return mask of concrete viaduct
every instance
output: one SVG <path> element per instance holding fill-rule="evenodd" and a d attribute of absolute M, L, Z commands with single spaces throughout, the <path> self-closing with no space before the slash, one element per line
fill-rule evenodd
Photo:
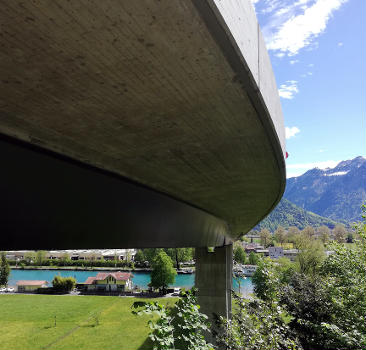
<path fill-rule="evenodd" d="M 20 249 L 196 247 L 196 280 L 203 311 L 230 315 L 232 242 L 255 225 L 273 209 L 282 196 L 285 185 L 285 143 L 283 119 L 277 89 L 268 54 L 250 0 L 141 0 L 137 1 L 103 0 L 76 1 L 50 0 L 24 1 L 14 0 L 2 3 L 0 14 L 0 160 L 0 250 Z M 208 253 L 207 247 L 216 247 L 215 253 Z"/>

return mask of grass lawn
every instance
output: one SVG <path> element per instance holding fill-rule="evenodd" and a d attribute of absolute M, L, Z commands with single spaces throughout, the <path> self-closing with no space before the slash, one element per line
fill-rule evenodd
<path fill-rule="evenodd" d="M 67 349 L 71 350 L 86 349 L 90 350 L 109 349 L 129 350 L 138 349 L 153 349 L 147 336 L 149 332 L 147 324 L 149 316 L 136 316 L 131 314 L 131 306 L 135 300 L 143 301 L 144 299 L 125 297 L 91 296 L 11 295 L 0 295 L 0 350 L 53 349 Z M 176 302 L 177 298 L 160 298 L 155 300 L 167 305 L 172 305 Z"/>

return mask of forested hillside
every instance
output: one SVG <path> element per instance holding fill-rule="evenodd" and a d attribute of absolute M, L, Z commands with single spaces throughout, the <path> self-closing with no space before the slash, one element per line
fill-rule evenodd
<path fill-rule="evenodd" d="M 305 228 L 307 226 L 318 227 L 323 225 L 327 226 L 332 229 L 338 223 L 330 219 L 320 216 L 316 214 L 303 209 L 290 202 L 288 199 L 282 198 L 282 199 L 275 209 L 258 225 L 255 228 L 255 230 L 260 230 L 266 228 L 271 231 L 275 231 L 278 226 L 283 226 L 281 227 L 287 228 L 291 226 L 295 226 L 301 229 Z"/>

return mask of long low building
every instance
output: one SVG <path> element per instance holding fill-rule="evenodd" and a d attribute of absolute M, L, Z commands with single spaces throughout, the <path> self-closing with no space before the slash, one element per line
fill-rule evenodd
<path fill-rule="evenodd" d="M 57 250 L 45 251 L 44 257 L 47 259 L 62 259 L 67 258 L 73 260 L 126 260 L 133 261 L 136 253 L 136 249 L 102 249 L 98 250 Z M 36 257 L 36 251 L 6 251 L 6 258 L 10 260 L 15 260 L 17 261 L 25 259 L 30 259 Z"/>
<path fill-rule="evenodd" d="M 46 288 L 48 284 L 48 282 L 44 280 L 20 280 L 16 282 L 17 291 L 20 292 L 27 292 L 31 293 L 35 292 L 39 289 L 42 288 Z"/>

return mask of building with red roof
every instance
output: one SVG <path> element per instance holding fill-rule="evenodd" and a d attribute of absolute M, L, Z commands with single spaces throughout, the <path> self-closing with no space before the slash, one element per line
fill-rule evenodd
<path fill-rule="evenodd" d="M 124 273 L 119 271 L 117 272 L 100 272 L 94 277 L 88 277 L 84 283 L 86 290 L 91 291 L 115 291 L 113 292 L 128 290 L 132 288 L 132 277 L 133 277 L 131 273 Z"/>
<path fill-rule="evenodd" d="M 18 293 L 19 292 L 36 292 L 39 288 L 43 288 L 47 287 L 48 282 L 44 280 L 19 280 L 16 284 Z"/>

